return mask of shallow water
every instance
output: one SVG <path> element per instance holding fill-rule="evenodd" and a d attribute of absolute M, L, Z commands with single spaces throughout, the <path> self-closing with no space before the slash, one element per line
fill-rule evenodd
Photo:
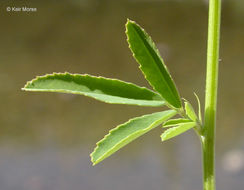
<path fill-rule="evenodd" d="M 193 190 L 201 188 L 201 158 L 200 145 L 195 134 L 191 131 L 165 143 L 161 143 L 159 136 L 162 131 L 159 127 L 140 138 L 95 167 L 91 166 L 89 155 L 97 142 L 113 127 L 128 120 L 129 118 L 160 110 L 159 108 L 143 108 L 132 106 L 108 105 L 84 97 L 71 95 L 44 93 L 27 93 L 20 90 L 27 81 L 38 75 L 55 72 L 87 73 L 120 79 L 133 82 L 139 85 L 149 87 L 129 51 L 124 32 L 124 25 L 128 17 L 135 20 L 146 29 L 156 43 L 177 85 L 181 95 L 192 102 L 196 107 L 196 102 L 193 91 L 199 95 L 203 105 L 204 96 L 207 24 L 207 6 L 206 1 L 166 1 L 126 0 L 108 1 L 90 0 L 74 1 L 29 2 L 29 6 L 37 7 L 37 13 L 10 13 L 5 11 L 6 6 L 11 6 L 6 2 L 1 5 L 0 21 L 2 26 L 0 33 L 0 144 L 0 188 L 6 190 L 65 190 L 69 189 L 94 190 L 120 190 L 124 189 L 143 190 L 156 190 L 160 189 L 171 190 Z M 216 145 L 217 151 L 217 188 L 223 190 L 242 190 L 244 185 L 244 146 L 243 91 L 244 29 L 243 1 L 235 0 L 230 1 L 225 0 L 223 6 L 219 86 L 217 141 Z M 21 2 L 16 2 L 15 6 L 22 6 Z"/>

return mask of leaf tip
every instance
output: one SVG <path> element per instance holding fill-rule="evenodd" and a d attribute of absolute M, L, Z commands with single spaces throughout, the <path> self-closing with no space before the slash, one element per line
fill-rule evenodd
<path fill-rule="evenodd" d="M 29 90 L 25 87 L 21 88 L 22 91 L 27 91 Z"/>
<path fill-rule="evenodd" d="M 105 136 L 104 138 L 96 143 L 96 146 L 93 151 L 90 155 L 91 160 L 92 164 L 92 166 L 94 166 L 101 162 L 103 159 L 100 158 L 102 157 L 96 157 L 96 154 L 99 148 L 99 143 L 100 145 L 101 141 L 105 140 L 103 139 L 107 137 Z"/>
<path fill-rule="evenodd" d="M 92 166 L 95 166 L 97 163 L 95 159 L 94 161 L 94 156 L 93 156 L 95 152 L 96 148 L 95 149 L 90 155 L 91 160 L 92 164 Z"/>
<path fill-rule="evenodd" d="M 98 164 L 99 163 L 92 158 L 94 157 L 91 157 L 92 166 L 94 166 Z"/>
<path fill-rule="evenodd" d="M 165 137 L 165 133 L 164 133 L 162 134 L 161 134 L 160 138 L 161 136 L 161 140 L 162 142 L 166 140 Z"/>
<path fill-rule="evenodd" d="M 132 20 L 131 21 L 128 17 L 127 20 L 126 25 L 130 24 L 134 24 L 136 22 Z"/>
<path fill-rule="evenodd" d="M 128 32 L 130 29 L 128 28 L 134 27 L 139 25 L 134 21 L 127 18 L 127 21 L 125 25 L 126 29 L 126 33 L 128 36 Z"/>
<path fill-rule="evenodd" d="M 29 81 L 25 84 L 23 88 L 20 89 L 24 91 L 29 91 L 31 84 L 32 86 L 33 80 L 36 80 L 34 79 L 30 81 Z"/>

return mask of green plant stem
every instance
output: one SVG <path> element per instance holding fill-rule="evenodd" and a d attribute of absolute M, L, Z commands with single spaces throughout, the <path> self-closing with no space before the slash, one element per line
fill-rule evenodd
<path fill-rule="evenodd" d="M 218 76 L 219 51 L 220 28 L 221 8 L 221 0 L 209 0 L 209 11 L 208 32 L 208 36 L 207 59 L 207 69 L 206 78 L 205 111 L 204 126 L 202 136 L 202 143 L 203 165 L 203 190 L 215 190 L 215 139 L 216 117 L 217 98 Z"/>

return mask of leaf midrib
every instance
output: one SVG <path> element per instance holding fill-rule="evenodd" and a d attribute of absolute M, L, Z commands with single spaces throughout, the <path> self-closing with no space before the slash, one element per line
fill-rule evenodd
<path fill-rule="evenodd" d="M 134 100 L 140 101 L 151 102 L 162 102 L 163 104 L 164 100 L 154 100 L 138 99 L 132 98 L 122 97 L 111 95 L 106 95 L 98 93 L 88 92 L 83 92 L 76 90 L 78 91 L 74 90 L 60 89 L 48 89 L 49 92 L 53 92 L 70 93 L 76 94 L 87 95 L 94 95 L 107 96 L 119 98 L 123 99 Z M 35 89 L 23 88 L 23 90 L 30 91 L 47 91 L 47 89 Z"/>

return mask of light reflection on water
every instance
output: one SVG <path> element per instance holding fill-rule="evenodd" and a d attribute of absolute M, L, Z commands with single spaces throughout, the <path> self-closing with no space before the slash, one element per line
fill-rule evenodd
<path fill-rule="evenodd" d="M 182 96 L 196 103 L 192 91 L 197 92 L 202 100 L 204 96 L 205 60 L 207 13 L 207 8 L 205 3 L 164 2 L 142 3 L 138 1 L 103 1 L 71 1 L 73 2 L 47 3 L 33 3 L 38 9 L 38 13 L 30 15 L 1 13 L 0 21 L 5 27 L 1 28 L 0 61 L 0 153 L 0 188 L 7 190 L 56 190 L 77 189 L 92 190 L 129 189 L 152 190 L 165 189 L 178 190 L 201 189 L 201 159 L 199 142 L 192 131 L 173 140 L 161 144 L 159 135 L 162 131 L 158 128 L 134 142 L 110 158 L 95 167 L 91 166 L 89 155 L 98 140 L 102 138 L 112 127 L 124 122 L 132 117 L 161 110 L 157 108 L 140 108 L 132 106 L 108 105 L 78 96 L 42 93 L 28 93 L 19 91 L 26 81 L 37 75 L 54 72 L 88 73 L 130 81 L 142 86 L 148 86 L 131 55 L 125 40 L 124 27 L 127 17 L 133 19 L 146 28 L 156 42 L 177 84 Z M 220 69 L 220 76 L 217 147 L 217 185 L 220 190 L 241 190 L 244 184 L 243 153 L 244 148 L 243 133 L 243 99 L 244 91 L 240 86 L 243 82 L 243 61 L 244 37 L 243 11 L 239 11 L 238 1 L 225 1 L 223 8 L 222 43 Z"/>

